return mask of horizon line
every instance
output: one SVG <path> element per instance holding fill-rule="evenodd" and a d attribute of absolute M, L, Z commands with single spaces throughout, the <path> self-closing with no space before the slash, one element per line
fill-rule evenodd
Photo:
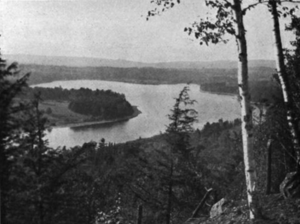
<path fill-rule="evenodd" d="M 98 60 L 102 60 L 119 61 L 132 62 L 136 63 L 151 64 L 171 63 L 181 63 L 179 62 L 186 63 L 192 63 L 203 62 L 207 63 L 212 62 L 235 62 L 238 60 L 233 60 L 231 59 L 227 60 L 223 59 L 215 60 L 200 60 L 202 61 L 192 60 L 190 61 L 186 60 L 162 61 L 157 61 L 153 62 L 145 61 L 137 61 L 125 59 L 104 58 L 99 57 L 87 56 L 76 56 L 56 55 L 48 55 L 28 54 L 23 54 L 19 53 L 21 54 L 3 54 L 1 55 L 5 58 L 7 56 L 23 56 L 40 57 L 59 58 L 74 58 L 78 59 L 82 58 Z M 276 61 L 273 59 L 249 59 L 248 57 L 248 61 Z"/>

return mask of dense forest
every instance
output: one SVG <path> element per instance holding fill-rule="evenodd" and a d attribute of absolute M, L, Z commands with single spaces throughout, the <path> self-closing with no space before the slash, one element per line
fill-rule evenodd
<path fill-rule="evenodd" d="M 228 69 L 209 68 L 195 69 L 189 69 L 153 68 L 149 67 L 141 68 L 127 68 L 105 67 L 76 67 L 58 66 L 44 65 L 24 64 L 19 67 L 25 72 L 30 72 L 31 74 L 30 84 L 35 84 L 55 81 L 56 80 L 79 80 L 81 79 L 102 80 L 128 82 L 147 84 L 164 84 L 168 83 L 171 84 L 192 82 L 193 83 L 200 84 L 206 81 L 209 82 L 216 81 L 220 82 L 227 81 L 231 82 L 236 80 L 236 73 L 237 69 L 228 68 Z M 274 68 L 270 67 L 251 67 L 249 73 L 252 80 L 269 80 L 274 72 Z"/>
<path fill-rule="evenodd" d="M 102 119 L 109 120 L 126 117 L 132 115 L 134 112 L 133 108 L 130 103 L 126 100 L 125 95 L 114 92 L 110 90 L 98 90 L 93 91 L 87 88 L 73 89 L 68 90 L 56 87 L 57 88 L 46 88 L 37 87 L 33 88 L 27 88 L 22 95 L 18 96 L 22 98 L 33 99 L 34 95 L 40 94 L 41 99 L 47 101 L 65 101 L 69 102 L 68 107 L 71 111 L 81 114 L 91 116 L 100 120 Z"/>
<path fill-rule="evenodd" d="M 250 88 L 251 98 L 253 102 L 268 101 L 273 101 L 274 96 L 279 95 L 280 95 L 279 91 L 280 91 L 278 84 L 273 78 L 268 79 L 270 80 L 254 80 L 250 81 Z M 219 82 L 215 81 L 203 83 L 201 85 L 201 90 L 213 93 L 222 94 L 237 95 L 238 91 L 236 87 L 237 83 L 236 79 L 231 81 L 223 82 Z"/>

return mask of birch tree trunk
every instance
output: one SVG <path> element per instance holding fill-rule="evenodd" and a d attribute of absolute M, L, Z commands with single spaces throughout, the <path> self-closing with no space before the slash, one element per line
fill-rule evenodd
<path fill-rule="evenodd" d="M 271 7 L 272 16 L 273 24 L 273 32 L 275 40 L 275 47 L 276 63 L 277 73 L 279 78 L 286 110 L 287 121 L 289 126 L 289 130 L 292 138 L 293 143 L 293 147 L 295 151 L 297 160 L 297 172 L 300 173 L 300 154 L 299 133 L 298 126 L 295 119 L 295 115 L 293 109 L 293 104 L 291 96 L 291 91 L 287 75 L 285 68 L 281 37 L 280 30 L 280 26 L 278 17 L 279 15 L 277 9 L 277 1 L 272 0 L 268 2 Z"/>
<path fill-rule="evenodd" d="M 257 218 L 257 198 L 255 192 L 255 187 L 256 175 L 252 142 L 253 142 L 252 110 L 250 103 L 250 95 L 248 81 L 248 69 L 247 48 L 247 44 L 245 34 L 245 30 L 243 20 L 243 14 L 240 0 L 234 0 L 234 8 L 237 26 L 237 41 L 239 58 L 238 63 L 238 81 L 239 93 L 241 108 L 241 117 L 243 149 L 245 169 L 246 184 L 247 188 L 247 193 L 248 203 L 250 214 L 250 219 L 254 219 Z"/>

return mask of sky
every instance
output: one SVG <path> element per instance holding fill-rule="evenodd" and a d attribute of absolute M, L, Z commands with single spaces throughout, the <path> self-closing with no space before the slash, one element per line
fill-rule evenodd
<path fill-rule="evenodd" d="M 1 37 L 1 50 L 3 54 L 21 54 L 55 56 L 69 56 L 114 59 L 148 62 L 194 61 L 237 60 L 236 42 L 233 38 L 226 44 L 210 45 L 212 46 L 199 45 L 198 41 L 182 30 L 201 18 L 210 16 L 204 4 L 204 0 L 182 0 L 180 4 L 159 16 L 152 17 L 147 22 L 146 18 L 147 12 L 156 6 L 148 0 L 1 0 Z M 265 6 L 260 6 L 246 14 L 245 25 L 247 31 L 248 51 L 249 59 L 273 59 L 274 55 L 271 17 Z M 292 33 L 283 32 L 283 45 L 288 48 L 288 44 L 292 37 Z M 282 21 L 281 27 L 283 28 L 286 21 Z M 249 2 L 253 0 L 244 0 Z"/>

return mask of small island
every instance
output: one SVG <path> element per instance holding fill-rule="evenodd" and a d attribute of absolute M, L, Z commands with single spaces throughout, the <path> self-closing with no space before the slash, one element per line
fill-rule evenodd
<path fill-rule="evenodd" d="M 49 119 L 51 126 L 56 126 L 63 127 L 61 126 L 75 127 L 86 126 L 96 124 L 104 124 L 125 121 L 137 116 L 140 112 L 136 106 L 132 106 L 126 99 L 125 95 L 114 92 L 110 90 L 92 90 L 87 88 L 73 89 L 64 89 L 60 87 L 50 88 L 35 87 L 26 89 L 25 99 L 31 99 L 39 92 L 42 100 L 39 106 L 40 110 L 44 111 L 47 118 Z"/>

